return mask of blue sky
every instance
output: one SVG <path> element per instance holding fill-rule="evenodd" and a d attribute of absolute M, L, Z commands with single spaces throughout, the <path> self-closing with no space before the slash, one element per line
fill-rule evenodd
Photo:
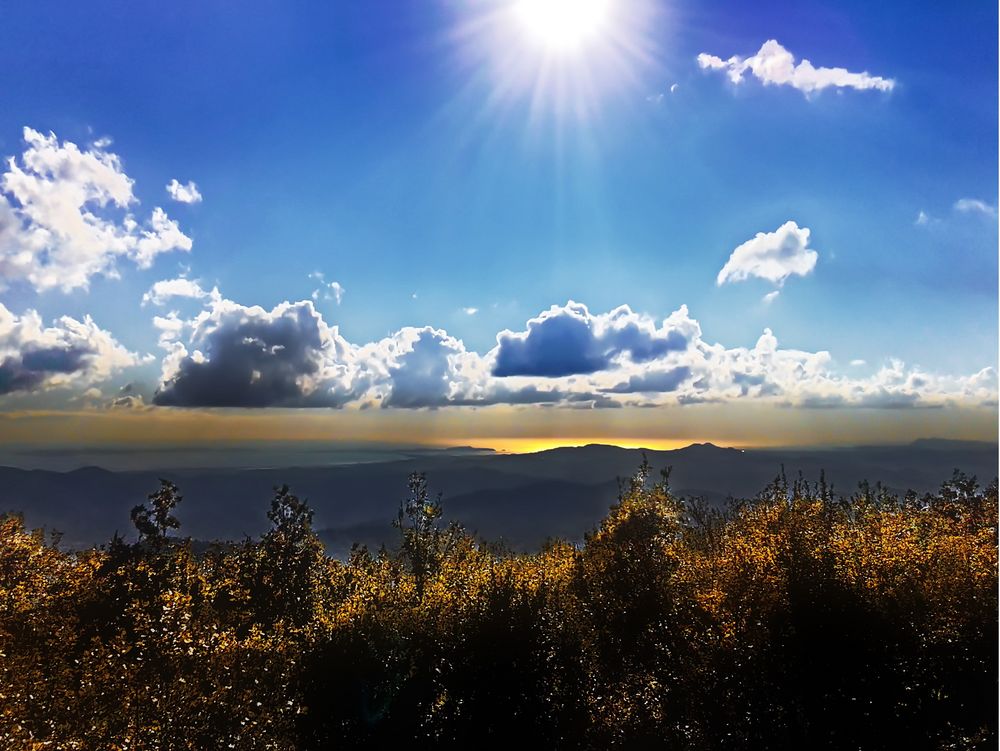
<path fill-rule="evenodd" d="M 988 3 L 737 3 L 612 1 L 607 16 L 619 18 L 617 53 L 608 53 L 600 38 L 549 64 L 570 85 L 567 96 L 531 83 L 542 55 L 527 38 L 522 49 L 489 49 L 511 41 L 481 20 L 509 13 L 503 2 L 373 2 L 361 3 L 249 3 L 236 12 L 230 3 L 31 3 L 4 9 L 0 37 L 5 79 L 0 120 L 0 155 L 21 158 L 25 126 L 85 149 L 104 136 L 133 184 L 137 221 L 160 205 L 191 241 L 191 252 L 160 252 L 147 269 L 121 258 L 116 279 L 94 272 L 83 287 L 44 289 L 11 273 L 0 300 L 14 317 L 35 309 L 43 321 L 89 316 L 136 361 L 66 385 L 49 374 L 0 398 L 0 409 L 80 408 L 79 392 L 92 387 L 94 407 L 131 381 L 148 406 L 169 376 L 152 318 L 173 309 L 190 321 L 208 302 L 179 299 L 159 307 L 139 302 L 156 281 L 184 276 L 242 307 L 310 300 L 317 270 L 344 289 L 340 302 L 321 292 L 315 309 L 353 347 L 377 342 L 407 327 L 434 326 L 486 359 L 503 331 L 530 332 L 529 319 L 573 299 L 597 317 L 625 304 L 657 325 L 685 304 L 706 345 L 753 349 L 767 328 L 788 351 L 830 352 L 828 371 L 844 379 L 872 379 L 897 358 L 905 364 L 911 401 L 970 405 L 995 414 L 995 377 L 931 387 L 925 375 L 965 379 L 997 364 L 997 9 Z M 699 55 L 751 57 L 770 39 L 801 60 L 892 81 L 891 91 L 842 85 L 811 92 L 746 73 L 739 84 L 697 61 Z M 793 220 L 817 258 L 805 272 L 717 284 L 717 276 L 736 248 Z M 776 375 L 773 386 L 737 396 L 775 400 L 811 415 L 804 402 L 831 392 L 797 391 Z M 190 205 L 170 200 L 163 187 L 171 180 L 194 181 L 204 200 Z M 628 360 L 617 380 L 638 374 L 637 352 L 599 337 L 609 357 Z M 858 387 L 844 381 L 837 398 L 889 388 L 883 379 Z M 719 381 L 710 399 L 736 398 Z M 691 363 L 662 362 L 661 375 Z M 265 401 L 255 406 L 288 407 L 289 400 Z M 635 400 L 661 404 L 657 391 Z M 224 406 L 199 400 L 182 407 Z"/>

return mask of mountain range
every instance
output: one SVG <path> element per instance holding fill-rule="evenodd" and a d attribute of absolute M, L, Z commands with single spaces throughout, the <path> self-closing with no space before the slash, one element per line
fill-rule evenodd
<path fill-rule="evenodd" d="M 988 484 L 998 473 L 998 446 L 993 443 L 922 440 L 907 445 L 817 449 L 737 449 L 697 443 L 678 450 L 656 451 L 600 445 L 556 449 L 526 454 L 504 454 L 471 450 L 419 451 L 361 463 L 243 469 L 213 468 L 113 471 L 91 466 L 63 472 L 0 466 L 0 511 L 21 511 L 28 526 L 61 531 L 64 546 L 76 548 L 104 543 L 115 533 L 132 534 L 128 511 L 158 487 L 160 476 L 178 484 L 185 499 L 177 508 L 182 534 L 200 540 L 235 539 L 258 535 L 267 529 L 266 511 L 275 486 L 287 483 L 295 494 L 307 498 L 315 512 L 314 523 L 332 555 L 343 556 L 355 542 L 375 546 L 392 541 L 397 533 L 390 526 L 406 493 L 408 475 L 425 471 L 431 492 L 441 494 L 445 518 L 459 522 L 487 539 L 501 541 L 516 549 L 535 549 L 551 536 L 577 541 L 597 524 L 617 498 L 619 479 L 633 475 L 645 456 L 655 470 L 671 467 L 670 484 L 674 494 L 700 496 L 719 506 L 730 497 L 753 497 L 781 472 L 816 482 L 822 470 L 836 492 L 850 496 L 860 480 L 879 481 L 897 492 L 934 490 L 958 468 Z"/>

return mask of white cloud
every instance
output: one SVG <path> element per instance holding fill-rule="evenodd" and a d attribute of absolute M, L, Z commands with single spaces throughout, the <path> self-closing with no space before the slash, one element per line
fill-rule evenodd
<path fill-rule="evenodd" d="M 160 346 L 169 349 L 171 348 L 170 343 L 179 339 L 187 323 L 186 321 L 180 318 L 177 311 L 171 311 L 165 316 L 154 316 L 153 321 L 154 327 L 160 332 L 158 342 Z"/>
<path fill-rule="evenodd" d="M 856 367 L 860 367 L 866 365 L 866 361 L 863 359 L 855 359 L 850 361 L 850 365 Z"/>
<path fill-rule="evenodd" d="M 765 42 L 756 54 L 747 58 L 733 56 L 726 60 L 703 52 L 697 56 L 698 65 L 704 69 L 725 71 L 731 81 L 735 84 L 741 83 L 747 70 L 766 85 L 788 85 L 807 94 L 830 87 L 890 91 L 895 87 L 895 80 L 870 75 L 866 72 L 856 73 L 843 68 L 815 67 L 807 58 L 796 64 L 794 55 L 773 39 Z"/>
<path fill-rule="evenodd" d="M 775 231 L 767 233 L 761 232 L 735 249 L 717 276 L 717 285 L 745 280 L 751 277 L 764 279 L 780 286 L 791 275 L 805 276 L 813 270 L 819 254 L 808 247 L 810 232 L 808 228 L 801 228 L 793 221 L 788 221 Z"/>
<path fill-rule="evenodd" d="M 394 407 L 411 408 L 443 406 L 450 403 L 464 403 L 477 400 L 476 389 L 485 383 L 486 375 L 483 363 L 476 354 L 467 352 L 463 343 L 443 331 L 429 327 L 418 328 L 406 327 L 393 335 L 359 350 L 359 361 L 372 378 L 366 385 L 368 390 L 365 400 L 385 408 Z M 480 391 L 477 399 L 486 400 L 486 394 Z"/>
<path fill-rule="evenodd" d="M 174 250 L 189 251 L 193 243 L 159 206 L 142 225 L 128 210 L 137 201 L 132 191 L 133 181 L 124 173 L 118 156 L 105 150 L 109 142 L 97 142 L 84 151 L 69 141 L 60 143 L 55 134 L 46 135 L 26 127 L 24 131 L 25 149 L 19 162 L 9 157 L 6 171 L 0 178 L 0 280 L 0 288 L 14 281 L 26 281 L 39 291 L 57 288 L 67 291 L 87 287 L 93 275 L 117 276 L 116 262 L 123 257 L 147 269 L 159 254 Z"/>
<path fill-rule="evenodd" d="M 475 307 L 465 307 L 461 309 L 465 314 L 469 316 L 473 316 L 478 313 L 479 309 Z"/>
<path fill-rule="evenodd" d="M 675 93 L 679 88 L 679 84 L 675 83 L 670 86 L 669 90 L 671 93 Z"/>
<path fill-rule="evenodd" d="M 333 281 L 328 284 L 329 293 L 337 304 L 340 305 L 345 291 L 344 287 L 338 281 Z"/>
<path fill-rule="evenodd" d="M 997 217 L 997 207 L 979 199 L 967 198 L 961 198 L 954 205 L 954 209 L 960 212 L 967 213 L 977 213 L 992 217 Z"/>
<path fill-rule="evenodd" d="M 780 295 L 780 290 L 775 290 L 765 294 L 762 298 L 762 302 L 766 305 L 770 304 Z"/>
<path fill-rule="evenodd" d="M 45 327 L 39 314 L 31 309 L 18 317 L 0 302 L 0 396 L 15 393 L 30 393 L 61 387 L 77 386 L 83 388 L 107 379 L 120 370 L 141 363 L 142 359 L 119 344 L 110 333 L 99 328 L 89 316 L 82 321 L 66 316 L 56 319 L 51 327 Z"/>
<path fill-rule="evenodd" d="M 217 295 L 219 290 L 215 289 L 211 292 L 205 291 L 196 281 L 181 277 L 179 278 L 158 281 L 143 295 L 141 303 L 144 306 L 149 303 L 159 306 L 165 305 L 168 300 L 175 298 L 181 298 L 202 299 L 212 294 Z"/>
<path fill-rule="evenodd" d="M 207 300 L 205 309 L 192 319 L 181 319 L 174 313 L 156 320 L 165 354 L 156 405 L 199 407 L 256 407 L 439 408 L 449 406 L 544 403 L 571 408 L 662 405 L 747 400 L 810 408 L 858 407 L 875 408 L 910 408 L 955 403 L 978 404 L 997 401 L 997 378 L 993 367 L 969 376 L 941 376 L 892 361 L 868 377 L 852 377 L 836 371 L 830 353 L 781 348 L 774 333 L 767 328 L 752 347 L 728 347 L 707 342 L 685 306 L 660 321 L 622 306 L 596 315 L 577 302 L 553 307 L 529 321 L 522 332 L 500 331 L 495 348 L 483 354 L 467 350 L 463 342 L 440 329 L 406 327 L 378 341 L 358 345 L 347 341 L 335 326 L 328 325 L 310 301 L 280 304 L 271 310 L 244 306 L 220 297 Z"/>
<path fill-rule="evenodd" d="M 680 401 L 729 401 L 748 398 L 782 405 L 813 408 L 852 407 L 883 408 L 901 408 L 939 406 L 946 403 L 980 404 L 995 399 L 996 373 L 990 367 L 972 376 L 943 376 L 929 373 L 894 360 L 869 377 L 856 378 L 837 373 L 832 367 L 832 358 L 827 351 L 810 352 L 780 348 L 772 331 L 767 328 L 753 348 L 726 348 L 701 342 L 690 358 L 695 388 L 679 394 Z"/>
<path fill-rule="evenodd" d="M 931 221 L 930 217 L 927 213 L 922 210 L 920 210 L 915 221 L 915 225 L 920 226 L 926 225 Z"/>
<path fill-rule="evenodd" d="M 200 203 L 203 199 L 202 195 L 194 181 L 190 181 L 185 184 L 181 184 L 177 179 L 173 179 L 166 185 L 166 190 L 170 197 L 174 200 L 181 203 L 188 204 Z"/>

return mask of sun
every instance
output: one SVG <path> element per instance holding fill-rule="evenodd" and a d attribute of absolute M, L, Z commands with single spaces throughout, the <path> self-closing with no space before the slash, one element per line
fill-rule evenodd
<path fill-rule="evenodd" d="M 515 15 L 526 30 L 545 46 L 556 52 L 563 52 L 577 49 L 590 39 L 599 35 L 608 22 L 610 0 L 517 0 L 514 6 Z"/>
<path fill-rule="evenodd" d="M 645 101 L 647 81 L 660 78 L 661 45 L 669 41 L 668 0 L 448 0 L 454 9 L 455 24 L 448 26 L 448 39 L 458 53 L 456 70 L 467 77 L 455 100 L 470 104 L 471 110 L 463 114 L 472 123 L 492 122 L 499 131 L 506 127 L 505 116 L 523 119 L 529 137 L 552 134 L 564 144 L 563 136 L 572 134 L 586 149 L 592 149 L 600 135 L 602 113 L 620 112 L 622 108 Z"/>

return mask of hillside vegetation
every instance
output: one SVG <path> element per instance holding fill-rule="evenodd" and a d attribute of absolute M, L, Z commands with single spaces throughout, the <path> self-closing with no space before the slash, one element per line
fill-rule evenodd
<path fill-rule="evenodd" d="M 995 747 L 997 694 L 997 490 L 958 473 L 933 494 L 897 496 L 865 483 L 849 498 L 835 496 L 825 484 L 777 479 L 755 499 L 733 503 L 725 512 L 669 493 L 668 473 L 655 482 L 644 464 L 582 546 L 553 541 L 537 554 L 513 554 L 442 521 L 442 509 L 421 475 L 413 475 L 397 521 L 400 542 L 394 550 L 356 549 L 346 562 L 328 558 L 312 527 L 311 508 L 285 488 L 277 489 L 269 512 L 271 529 L 260 538 L 202 548 L 180 537 L 174 513 L 180 491 L 167 481 L 132 513 L 137 540 L 114 539 L 100 549 L 71 553 L 15 516 L 0 517 L 0 747 L 14 749 L 147 749 L 490 748 L 645 749 L 861 748 L 959 749 Z"/>

